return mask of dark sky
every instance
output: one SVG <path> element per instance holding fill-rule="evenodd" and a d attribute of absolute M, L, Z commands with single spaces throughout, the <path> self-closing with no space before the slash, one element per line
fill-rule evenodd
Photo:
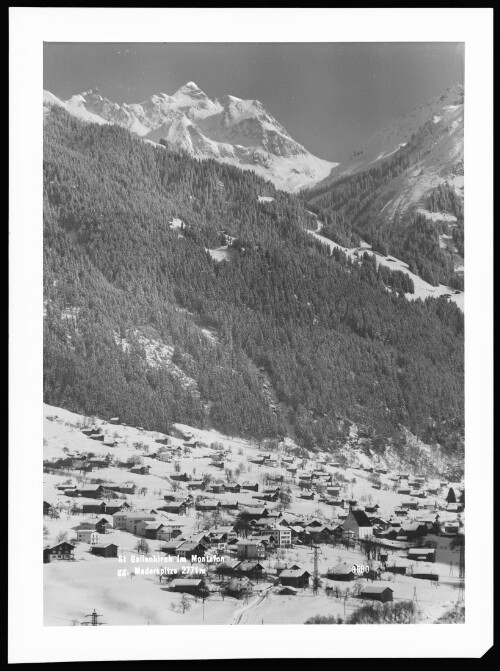
<path fill-rule="evenodd" d="M 391 120 L 410 111 L 455 83 L 463 83 L 464 52 L 462 44 L 452 43 L 246 43 L 237 44 L 207 43 L 129 44 L 107 43 L 45 43 L 44 58 L 44 88 L 65 100 L 77 93 L 97 87 L 102 95 L 116 102 L 140 102 L 159 92 L 171 94 L 188 81 L 194 81 L 212 99 L 228 94 L 243 98 L 258 99 L 292 136 L 314 154 L 333 161 L 342 161 L 373 132 Z"/>

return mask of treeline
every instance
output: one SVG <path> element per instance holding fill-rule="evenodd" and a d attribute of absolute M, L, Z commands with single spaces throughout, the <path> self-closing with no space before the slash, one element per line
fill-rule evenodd
<path fill-rule="evenodd" d="M 398 435 L 401 424 L 426 439 L 453 449 L 463 433 L 463 316 L 456 306 L 443 299 L 409 302 L 399 295 L 413 289 L 405 277 L 375 268 L 372 259 L 355 264 L 342 254 L 333 255 L 304 231 L 308 216 L 300 199 L 278 191 L 257 175 L 211 161 L 198 162 L 187 155 L 146 144 L 119 127 L 83 124 L 54 107 L 44 129 L 44 285 L 46 310 L 44 340 L 44 398 L 48 403 L 103 417 L 119 415 L 125 422 L 164 431 L 175 421 L 201 426 L 214 426 L 228 434 L 261 437 L 285 435 L 289 420 L 304 447 L 332 447 L 344 441 L 347 419 L 369 425 L 380 439 Z M 164 366 L 150 362 L 141 337 L 171 347 L 172 357 Z M 237 238 L 230 261 L 215 262 L 206 250 L 223 243 L 223 232 Z M 265 368 L 286 411 L 272 410 L 259 376 L 259 367 Z M 184 222 L 182 229 L 169 226 L 175 216 Z M 212 329 L 215 338 L 209 340 L 200 327 Z M 260 195 L 270 195 L 276 200 L 260 204 Z"/>

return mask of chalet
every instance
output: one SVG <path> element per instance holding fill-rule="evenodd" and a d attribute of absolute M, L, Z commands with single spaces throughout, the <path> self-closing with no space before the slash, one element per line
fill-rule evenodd
<path fill-rule="evenodd" d="M 162 541 L 169 542 L 181 535 L 182 532 L 180 528 L 170 527 L 165 526 L 167 525 L 161 525 L 161 528 L 158 529 L 156 533 L 156 540 Z"/>
<path fill-rule="evenodd" d="M 202 480 L 191 480 L 187 485 L 187 489 L 190 490 L 204 490 L 206 486 L 206 483 Z"/>
<path fill-rule="evenodd" d="M 53 507 L 52 504 L 48 503 L 47 501 L 43 501 L 43 515 L 49 515 Z"/>
<path fill-rule="evenodd" d="M 155 521 L 155 516 L 145 513 L 120 513 L 113 515 L 113 528 L 118 529 L 122 529 L 135 534 L 137 525 L 141 521 Z"/>
<path fill-rule="evenodd" d="M 171 480 L 179 481 L 182 482 L 186 482 L 190 481 L 190 476 L 186 473 L 182 473 L 184 474 L 172 474 L 169 476 Z"/>
<path fill-rule="evenodd" d="M 354 579 L 355 575 L 352 569 L 352 563 L 350 564 L 345 562 L 337 564 L 334 568 L 328 569 L 327 576 L 328 579 L 339 581 L 350 581 Z"/>
<path fill-rule="evenodd" d="M 178 540 L 171 540 L 167 542 L 158 549 L 168 555 L 175 555 L 177 550 L 185 541 L 177 539 Z"/>
<path fill-rule="evenodd" d="M 403 575 L 407 574 L 408 566 L 407 562 L 403 559 L 395 559 L 389 564 L 385 566 L 384 571 L 395 574 Z"/>
<path fill-rule="evenodd" d="M 186 502 L 182 501 L 177 501 L 179 502 L 174 502 L 166 503 L 157 509 L 160 511 L 166 512 L 171 514 L 182 515 L 186 515 L 187 506 Z"/>
<path fill-rule="evenodd" d="M 314 492 L 309 492 L 311 493 L 304 493 L 300 494 L 300 498 L 303 499 L 310 500 L 314 500 Z"/>
<path fill-rule="evenodd" d="M 62 542 L 52 547 L 47 547 L 43 549 L 43 563 L 49 563 L 55 560 L 65 560 L 69 561 L 74 560 L 74 554 L 75 546 L 70 543 L 66 542 Z"/>
<path fill-rule="evenodd" d="M 325 525 L 318 527 L 307 526 L 305 529 L 306 534 L 312 537 L 315 542 L 328 542 L 332 540 L 334 536 L 333 529 Z"/>
<path fill-rule="evenodd" d="M 407 516 L 408 512 L 408 509 L 405 507 L 398 507 L 394 509 L 394 514 L 401 517 L 403 516 Z"/>
<path fill-rule="evenodd" d="M 76 490 L 76 496 L 84 497 L 89 498 L 94 498 L 96 499 L 101 497 L 103 493 L 104 489 L 102 485 L 85 485 L 85 486 Z M 66 496 L 66 490 L 65 493 Z"/>
<path fill-rule="evenodd" d="M 206 491 L 210 493 L 216 493 L 214 494 L 224 493 L 225 491 L 225 485 L 222 483 L 214 483 L 212 484 L 211 484 L 206 487 Z"/>
<path fill-rule="evenodd" d="M 99 541 L 99 536 L 98 532 L 93 530 L 87 529 L 77 530 L 77 536 L 76 540 L 79 542 L 83 542 L 87 543 L 91 545 L 97 544 Z"/>
<path fill-rule="evenodd" d="M 118 545 L 111 543 L 101 543 L 94 545 L 90 548 L 92 553 L 98 556 L 109 558 L 118 557 Z"/>
<path fill-rule="evenodd" d="M 96 433 L 97 431 L 97 430 L 95 427 L 90 429 L 83 429 L 82 432 L 84 435 L 89 436 L 90 436 Z"/>
<path fill-rule="evenodd" d="M 193 556 L 198 556 L 203 557 L 208 549 L 204 544 L 200 543 L 185 541 L 178 546 L 175 550 L 175 554 L 179 557 L 185 558 L 190 560 Z"/>
<path fill-rule="evenodd" d="M 351 508 L 342 526 L 344 531 L 354 531 L 354 538 L 365 538 L 373 535 L 373 527 L 365 512 L 361 510 Z"/>
<path fill-rule="evenodd" d="M 379 601 L 383 603 L 393 601 L 393 590 L 389 586 L 370 584 L 361 589 L 360 594 L 360 599 L 367 599 Z"/>
<path fill-rule="evenodd" d="M 259 487 L 258 483 L 255 483 L 245 482 L 241 484 L 241 489 L 249 491 L 253 491 L 257 492 L 259 488 Z"/>
<path fill-rule="evenodd" d="M 109 515 L 113 515 L 117 512 L 121 511 L 124 507 L 128 507 L 128 505 L 125 501 L 120 503 L 106 503 L 105 510 L 104 512 Z"/>
<path fill-rule="evenodd" d="M 411 488 L 402 488 L 397 490 L 397 493 L 401 495 L 410 495 L 411 493 Z"/>
<path fill-rule="evenodd" d="M 243 593 L 248 591 L 252 586 L 252 584 L 247 576 L 243 576 L 239 578 L 232 578 L 229 583 L 227 587 L 227 594 L 237 597 Z"/>
<path fill-rule="evenodd" d="M 133 467 L 128 471 L 131 473 L 143 475 L 148 475 L 150 470 L 151 466 L 147 465 L 138 465 Z M 171 479 L 175 479 L 172 477 L 171 475 Z"/>
<path fill-rule="evenodd" d="M 233 569 L 235 573 L 240 573 L 246 576 L 251 580 L 258 580 L 262 579 L 263 575 L 264 567 L 260 562 L 256 561 L 242 561 L 237 564 L 234 569 Z"/>
<path fill-rule="evenodd" d="M 163 523 L 155 521 L 157 522 L 144 522 L 143 533 L 146 539 L 157 540 L 158 538 L 158 533 L 164 529 Z"/>
<path fill-rule="evenodd" d="M 260 540 L 243 539 L 236 542 L 237 552 L 237 557 L 240 559 L 257 559 L 264 558 L 266 553 L 265 547 L 264 543 Z"/>
<path fill-rule="evenodd" d="M 287 470 L 286 471 L 292 475 L 295 475 L 297 472 L 297 467 L 289 467 L 285 469 Z"/>
<path fill-rule="evenodd" d="M 443 531 L 442 529 L 441 535 L 453 536 L 458 534 L 460 530 L 460 526 L 458 522 L 445 522 L 443 526 Z"/>
<path fill-rule="evenodd" d="M 300 589 L 305 588 L 309 586 L 309 579 L 311 575 L 307 570 L 298 568 L 300 569 L 286 569 L 281 572 L 279 576 L 279 581 L 281 585 L 285 586 L 289 586 Z"/>
<path fill-rule="evenodd" d="M 89 438 L 96 441 L 103 442 L 104 440 L 104 435 L 102 434 L 91 434 L 93 435 L 89 435 Z"/>
<path fill-rule="evenodd" d="M 401 527 L 401 533 L 405 536 L 410 540 L 421 537 L 427 535 L 427 529 L 426 525 L 419 522 L 412 522 L 410 523 L 403 523 Z"/>
<path fill-rule="evenodd" d="M 239 509 L 239 502 L 237 501 L 221 501 L 219 506 L 221 510 L 229 510 L 233 511 Z"/>
<path fill-rule="evenodd" d="M 95 531 L 100 534 L 104 534 L 111 525 L 110 521 L 106 517 L 102 516 L 96 516 L 87 518 L 78 524 L 78 530 L 90 530 Z"/>
<path fill-rule="evenodd" d="M 435 548 L 429 548 L 421 547 L 419 548 L 412 548 L 408 549 L 408 558 L 413 560 L 430 562 L 435 563 Z"/>
<path fill-rule="evenodd" d="M 182 592 L 195 595 L 203 588 L 205 584 L 203 579 L 182 579 L 176 578 L 170 582 L 169 587 L 171 591 Z"/>
<path fill-rule="evenodd" d="M 109 423 L 114 425 L 118 425 L 119 423 L 120 418 L 118 417 L 113 417 L 108 420 Z"/>
<path fill-rule="evenodd" d="M 206 512 L 217 511 L 219 508 L 219 501 L 211 500 L 207 500 L 203 501 L 200 501 L 195 504 L 195 510 L 202 512 Z"/>
<path fill-rule="evenodd" d="M 377 504 L 373 505 L 365 506 L 365 512 L 367 513 L 371 513 L 371 514 L 375 513 L 379 510 L 379 506 L 380 505 Z"/>
<path fill-rule="evenodd" d="M 327 500 L 327 504 L 332 506 L 339 507 L 344 507 L 344 500 L 339 498 L 334 498 Z"/>
<path fill-rule="evenodd" d="M 233 484 L 226 483 L 225 488 L 226 492 L 239 493 L 240 493 L 241 489 L 241 485 L 237 483 Z"/>
<path fill-rule="evenodd" d="M 419 505 L 418 501 L 408 501 L 404 503 L 403 502 L 402 507 L 407 509 L 408 510 L 417 510 L 419 509 Z"/>
<path fill-rule="evenodd" d="M 266 507 L 261 507 L 245 506 L 243 509 L 246 517 L 250 520 L 254 519 L 255 520 L 268 515 L 268 511 Z"/>
<path fill-rule="evenodd" d="M 82 504 L 81 508 L 81 512 L 85 514 L 106 514 L 106 501 L 99 502 L 101 503 Z"/>
<path fill-rule="evenodd" d="M 380 474 L 387 474 L 387 469 L 383 468 L 379 468 L 375 470 L 377 471 L 376 472 Z"/>
<path fill-rule="evenodd" d="M 134 494 L 136 490 L 136 485 L 129 483 L 127 484 L 118 485 L 112 484 L 107 484 L 105 489 L 115 492 L 125 494 Z"/>

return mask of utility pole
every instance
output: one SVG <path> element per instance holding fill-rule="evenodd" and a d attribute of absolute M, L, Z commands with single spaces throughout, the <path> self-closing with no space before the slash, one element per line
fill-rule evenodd
<path fill-rule="evenodd" d="M 87 618 L 89 617 L 92 619 L 89 621 L 83 621 L 81 624 L 85 626 L 99 626 L 104 624 L 106 623 L 100 622 L 99 623 L 98 618 L 103 616 L 97 613 L 95 609 L 94 609 L 92 613 L 84 616 Z"/>
<path fill-rule="evenodd" d="M 318 594 L 318 590 L 321 583 L 319 576 L 319 562 L 318 564 L 319 557 L 319 553 L 320 545 L 312 545 L 313 552 L 308 554 L 313 554 L 313 594 L 316 595 Z"/>

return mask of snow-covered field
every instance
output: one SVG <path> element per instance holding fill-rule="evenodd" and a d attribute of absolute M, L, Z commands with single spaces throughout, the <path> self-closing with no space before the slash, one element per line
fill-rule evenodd
<path fill-rule="evenodd" d="M 346 248 L 321 235 L 322 226 L 321 222 L 317 221 L 317 231 L 307 230 L 310 234 L 322 243 L 326 245 L 332 250 L 337 249 L 343 252 L 351 259 L 359 259 L 364 252 L 375 257 L 377 265 L 382 265 L 387 267 L 392 270 L 397 270 L 401 271 L 410 277 L 413 281 L 415 290 L 413 294 L 407 293 L 405 295 L 408 300 L 424 299 L 428 297 L 437 297 L 447 295 L 463 312 L 464 308 L 464 292 L 456 292 L 451 288 L 441 284 L 435 287 L 426 282 L 421 278 L 413 273 L 409 269 L 408 264 L 392 256 L 385 256 L 372 250 L 370 245 L 363 243 L 359 248 Z"/>
<path fill-rule="evenodd" d="M 136 549 L 139 537 L 123 530 L 112 529 L 99 537 L 99 542 L 111 542 L 118 546 L 118 554 L 126 559 L 95 557 L 86 542 L 75 542 L 77 526 L 93 515 L 73 513 L 73 505 L 96 501 L 66 496 L 56 487 L 63 484 L 88 485 L 93 479 L 114 484 L 134 483 L 137 493 L 120 495 L 130 506 L 133 512 L 150 512 L 165 503 L 163 495 L 172 492 L 171 476 L 177 468 L 195 479 L 210 473 L 213 482 L 224 479 L 224 472 L 213 464 L 212 458 L 218 445 L 226 450 L 225 469 L 240 470 L 239 481 L 259 482 L 259 494 L 266 474 L 283 474 L 290 477 L 282 457 L 286 457 L 284 444 L 272 454 L 278 466 L 258 465 L 249 461 L 262 455 L 262 450 L 250 441 L 225 436 L 213 430 L 201 430 L 183 425 L 175 425 L 176 434 L 191 433 L 199 446 L 187 449 L 182 438 L 170 436 L 166 461 L 147 457 L 162 446 L 156 440 L 165 438 L 164 434 L 81 416 L 46 404 L 44 408 L 44 462 L 71 454 L 92 452 L 96 458 L 110 453 L 116 462 L 124 462 L 131 457 L 139 457 L 150 469 L 149 474 L 141 475 L 113 465 L 83 475 L 80 471 L 59 472 L 44 468 L 44 499 L 58 510 L 58 516 L 44 515 L 45 544 L 53 547 L 63 536 L 76 545 L 74 562 L 54 561 L 44 565 L 44 620 L 46 625 L 70 625 L 81 622 L 95 608 L 106 624 L 223 624 L 302 623 L 310 616 L 335 614 L 344 617 L 361 605 L 360 599 L 353 596 L 343 599 L 328 595 L 323 588 L 339 586 L 341 590 L 366 582 L 361 578 L 349 583 L 330 581 L 325 576 L 328 568 L 342 562 L 361 564 L 367 562 L 360 549 L 321 544 L 318 567 L 323 582 L 316 596 L 310 587 L 288 596 L 278 594 L 279 587 L 270 582 L 254 582 L 251 596 L 239 600 L 214 590 L 205 602 L 170 591 L 155 575 L 120 575 L 122 569 L 132 569 L 134 559 L 140 556 Z M 458 552 L 449 549 L 449 537 L 431 536 L 437 545 L 437 559 L 431 569 L 440 575 L 438 584 L 401 575 L 383 574 L 394 593 L 394 600 L 416 599 L 422 622 L 432 622 L 456 602 L 458 595 Z M 389 520 L 395 508 L 411 498 L 399 493 L 390 473 L 380 475 L 381 489 L 373 489 L 371 475 L 358 467 L 370 463 L 366 455 L 356 454 L 344 469 L 317 463 L 328 455 L 311 453 L 305 460 L 294 458 L 300 472 L 321 468 L 340 477 L 342 496 L 356 499 L 359 505 L 379 505 L 377 515 Z M 282 514 L 289 523 L 314 519 L 331 526 L 341 523 L 337 507 L 315 500 L 301 499 L 296 479 L 291 478 L 292 501 Z M 297 565 L 313 574 L 313 555 L 310 547 L 294 543 L 292 548 L 281 548 L 260 562 L 271 575 L 278 561 Z M 166 525 L 179 525 L 184 536 L 206 529 L 205 520 L 191 506 L 183 516 L 159 511 L 153 516 Z M 206 494 L 202 497 L 221 501 L 238 500 L 241 505 L 265 506 L 272 510 L 276 504 L 253 499 L 255 492 L 243 490 L 239 493 Z M 92 440 L 80 430 L 89 423 L 102 430 L 106 442 L 115 442 L 114 448 Z M 428 481 L 439 489 L 439 494 L 419 501 L 442 506 L 447 489 L 440 487 L 438 480 Z M 161 555 L 162 541 L 148 539 L 149 555 Z M 210 572 L 211 565 L 205 564 L 212 589 L 216 590 L 218 583 Z M 180 482 L 176 496 L 188 495 L 186 483 Z M 423 511 L 409 510 L 405 523 L 421 515 Z M 441 519 L 456 519 L 455 514 L 440 510 Z M 223 511 L 223 522 L 232 523 L 233 515 Z M 402 553 L 398 550 L 389 550 L 389 562 Z M 293 447 L 293 441 L 287 439 L 286 444 Z"/>

